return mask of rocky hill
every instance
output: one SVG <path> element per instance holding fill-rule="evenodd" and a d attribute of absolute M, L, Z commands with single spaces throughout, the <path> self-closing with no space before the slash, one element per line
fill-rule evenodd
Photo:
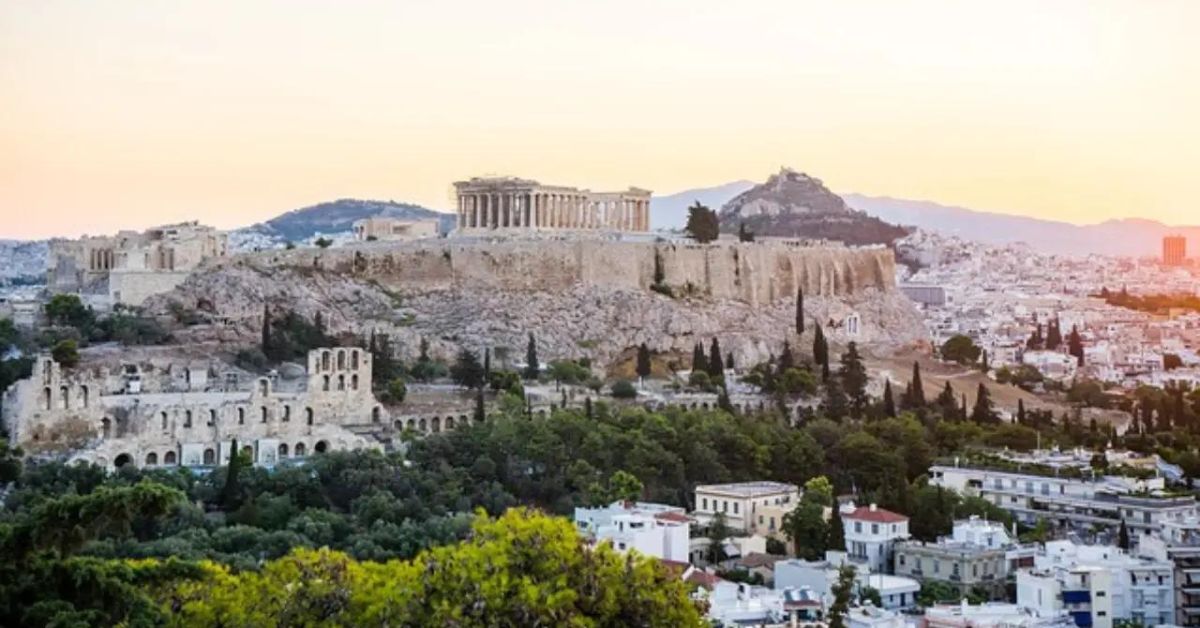
<path fill-rule="evenodd" d="M 41 283 L 44 279 L 46 270 L 49 243 L 45 240 L 31 241 L 7 240 L 0 240 L 0 286 L 15 284 Z"/>
<path fill-rule="evenodd" d="M 724 205 L 719 212 L 722 232 L 736 232 L 742 223 L 757 235 L 835 240 L 851 245 L 888 244 L 907 234 L 906 230 L 853 209 L 840 197 L 826 188 L 820 180 L 788 168 L 783 168 L 765 182 L 737 195 Z"/>
<path fill-rule="evenodd" d="M 440 221 L 440 231 L 445 232 L 454 227 L 455 216 L 416 205 L 391 201 L 374 201 L 350 199 L 340 199 L 335 201 L 323 203 L 290 211 L 268 221 L 251 226 L 246 229 L 272 239 L 297 242 L 306 240 L 318 234 L 335 234 L 349 232 L 353 223 L 358 220 L 376 216 L 384 216 L 405 219 L 436 219 Z"/>

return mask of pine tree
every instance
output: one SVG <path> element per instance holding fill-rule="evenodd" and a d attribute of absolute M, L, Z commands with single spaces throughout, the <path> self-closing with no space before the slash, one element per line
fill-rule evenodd
<path fill-rule="evenodd" d="M 322 314 L 319 310 L 315 315 L 314 320 L 314 327 L 319 338 L 326 340 L 327 338 L 325 321 Z"/>
<path fill-rule="evenodd" d="M 694 346 L 693 350 L 692 369 L 692 373 L 701 372 L 708 372 L 707 360 L 702 343 L 698 341 Z"/>
<path fill-rule="evenodd" d="M 526 366 L 524 372 L 525 379 L 537 379 L 540 373 L 540 364 L 538 358 L 536 341 L 533 333 L 531 331 L 528 336 L 528 341 L 526 355 Z"/>
<path fill-rule="evenodd" d="M 911 383 L 911 399 L 910 403 L 911 407 L 919 409 L 924 407 L 926 403 L 919 362 L 914 360 Z"/>
<path fill-rule="evenodd" d="M 802 336 L 805 328 L 804 295 L 803 290 L 798 287 L 797 296 L 795 318 L 795 326 L 797 336 Z"/>
<path fill-rule="evenodd" d="M 711 377 L 716 378 L 724 376 L 724 362 L 718 339 L 714 337 L 711 342 L 708 363 L 708 372 Z"/>
<path fill-rule="evenodd" d="M 883 397 L 884 414 L 888 417 L 896 417 L 897 414 L 890 379 L 886 381 Z"/>
<path fill-rule="evenodd" d="M 452 377 L 456 383 L 465 388 L 481 388 L 484 382 L 484 368 L 479 362 L 475 353 L 464 347 L 460 350 L 455 363 L 451 370 Z"/>
<path fill-rule="evenodd" d="M 967 397 L 963 392 L 961 400 L 961 408 L 959 414 L 959 420 L 965 420 L 969 418 L 970 414 L 968 410 L 968 406 Z"/>
<path fill-rule="evenodd" d="M 977 392 L 976 402 L 970 417 L 972 421 L 979 423 L 990 423 L 997 419 L 992 404 L 990 397 L 990 393 L 985 385 L 981 382 L 978 387 Z"/>
<path fill-rule="evenodd" d="M 644 379 L 650 376 L 652 367 L 650 353 L 647 345 L 643 343 L 638 347 L 636 365 L 636 372 L 639 378 Z"/>

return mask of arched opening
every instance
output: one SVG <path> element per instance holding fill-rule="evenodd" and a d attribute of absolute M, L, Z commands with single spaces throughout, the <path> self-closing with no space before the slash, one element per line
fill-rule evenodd
<path fill-rule="evenodd" d="M 165 465 L 175 465 L 177 462 L 177 457 L 175 451 L 169 451 L 164 454 L 163 461 Z"/>
<path fill-rule="evenodd" d="M 208 465 L 214 465 L 216 457 L 214 449 L 210 448 L 206 448 L 203 453 L 203 464 Z"/>
<path fill-rule="evenodd" d="M 117 468 L 121 468 L 132 463 L 132 458 L 130 454 L 126 453 L 122 453 L 117 456 L 114 460 L 114 466 Z"/>
<path fill-rule="evenodd" d="M 209 409 L 209 417 L 207 423 L 210 426 L 214 426 L 217 421 L 217 411 L 214 409 Z"/>
<path fill-rule="evenodd" d="M 310 408 L 306 408 L 306 423 L 310 426 L 314 424 L 314 411 Z"/>
<path fill-rule="evenodd" d="M 346 370 L 346 354 L 344 350 L 339 350 L 337 354 L 337 370 Z"/>
<path fill-rule="evenodd" d="M 156 453 L 152 452 L 145 455 L 145 466 L 156 466 L 158 463 L 158 457 Z"/>
<path fill-rule="evenodd" d="M 378 405 L 372 409 L 372 423 L 381 423 L 381 409 Z"/>
<path fill-rule="evenodd" d="M 328 392 L 330 388 L 331 379 L 329 375 L 324 375 L 323 378 L 322 390 Z"/>
<path fill-rule="evenodd" d="M 70 408 L 69 397 L 69 390 L 67 386 L 61 386 L 59 391 L 60 393 L 60 400 L 61 408 L 65 410 Z"/>
<path fill-rule="evenodd" d="M 169 422 L 168 412 L 164 411 L 160 413 L 160 421 L 162 430 L 167 430 Z"/>
<path fill-rule="evenodd" d="M 245 408 L 237 408 L 237 419 L 239 425 L 244 425 L 245 421 Z"/>
<path fill-rule="evenodd" d="M 242 455 L 251 458 L 253 461 L 254 453 L 253 446 L 247 445 L 242 448 Z"/>
<path fill-rule="evenodd" d="M 328 443 L 323 440 L 317 442 L 314 448 L 315 453 L 321 454 L 326 452 L 328 449 Z"/>
<path fill-rule="evenodd" d="M 50 387 L 45 387 L 43 390 L 43 406 L 46 411 L 52 410 L 52 392 Z"/>
<path fill-rule="evenodd" d="M 427 428 L 426 419 L 420 418 L 418 422 L 418 427 L 419 431 L 424 432 L 428 429 Z"/>
<path fill-rule="evenodd" d="M 283 412 L 282 421 L 286 422 L 290 421 L 290 406 L 286 404 L 283 408 Z"/>
<path fill-rule="evenodd" d="M 269 412 L 267 406 L 262 406 L 260 410 L 261 417 L 260 422 L 263 423 L 267 423 L 269 418 Z"/>
<path fill-rule="evenodd" d="M 87 409 L 89 402 L 89 388 L 85 385 L 80 387 L 80 399 L 81 407 Z"/>
<path fill-rule="evenodd" d="M 284 459 L 288 457 L 289 449 L 287 443 L 281 443 L 278 447 L 278 459 Z"/>
<path fill-rule="evenodd" d="M 358 390 L 359 384 L 358 374 L 353 374 L 351 377 L 351 390 Z"/>
<path fill-rule="evenodd" d="M 185 413 L 184 428 L 191 428 L 193 419 L 193 412 L 190 410 L 186 410 Z"/>
<path fill-rule="evenodd" d="M 267 396 L 269 393 L 269 381 L 265 378 L 259 379 L 259 392 L 261 396 Z"/>
<path fill-rule="evenodd" d="M 359 367 L 359 351 L 354 349 L 351 353 L 351 369 L 356 371 Z"/>
<path fill-rule="evenodd" d="M 439 417 L 433 417 L 430 422 L 431 430 L 432 432 L 437 433 L 441 431 L 441 421 Z"/>
<path fill-rule="evenodd" d="M 346 380 L 345 375 L 338 375 L 337 390 L 340 391 L 344 391 L 346 388 Z"/>
<path fill-rule="evenodd" d="M 101 434 L 103 439 L 108 439 L 111 435 L 111 421 L 108 417 L 101 419 Z"/>
<path fill-rule="evenodd" d="M 295 445 L 294 452 L 294 457 L 304 457 L 306 454 L 306 445 L 302 442 L 300 442 Z"/>
<path fill-rule="evenodd" d="M 323 351 L 321 357 L 321 371 L 329 371 L 331 368 L 331 354 L 327 351 Z"/>
<path fill-rule="evenodd" d="M 416 424 L 414 419 L 408 419 L 407 422 L 407 429 L 411 430 L 415 430 L 416 428 Z"/>
<path fill-rule="evenodd" d="M 445 420 L 445 429 L 449 430 L 453 429 L 454 425 L 454 416 L 448 416 Z"/>

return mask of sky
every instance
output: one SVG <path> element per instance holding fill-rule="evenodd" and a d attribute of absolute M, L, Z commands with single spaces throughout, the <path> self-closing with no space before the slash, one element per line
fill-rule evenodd
<path fill-rule="evenodd" d="M 291 209 L 344 197 L 414 202 L 445 211 L 453 208 L 452 181 L 479 175 L 505 174 L 598 190 L 640 186 L 663 194 L 740 179 L 763 180 L 784 165 L 818 176 L 833 190 L 916 199 L 1084 223 L 1134 216 L 1177 224 L 1200 223 L 1200 21 L 1200 2 L 1181 0 L 987 2 L 699 0 L 280 1 L 0 0 L 0 237 L 76 236 L 195 219 L 224 228 L 245 226 Z"/>

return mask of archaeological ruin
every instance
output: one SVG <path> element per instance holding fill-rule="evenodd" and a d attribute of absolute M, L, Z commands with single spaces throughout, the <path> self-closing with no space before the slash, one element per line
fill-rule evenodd
<path fill-rule="evenodd" d="M 534 180 L 509 177 L 476 177 L 454 183 L 457 194 L 457 228 L 463 232 L 486 229 L 527 230 L 555 229 L 644 232 L 650 229 L 650 191 L 632 187 L 620 192 L 593 192 L 567 186 L 544 185 Z"/>

